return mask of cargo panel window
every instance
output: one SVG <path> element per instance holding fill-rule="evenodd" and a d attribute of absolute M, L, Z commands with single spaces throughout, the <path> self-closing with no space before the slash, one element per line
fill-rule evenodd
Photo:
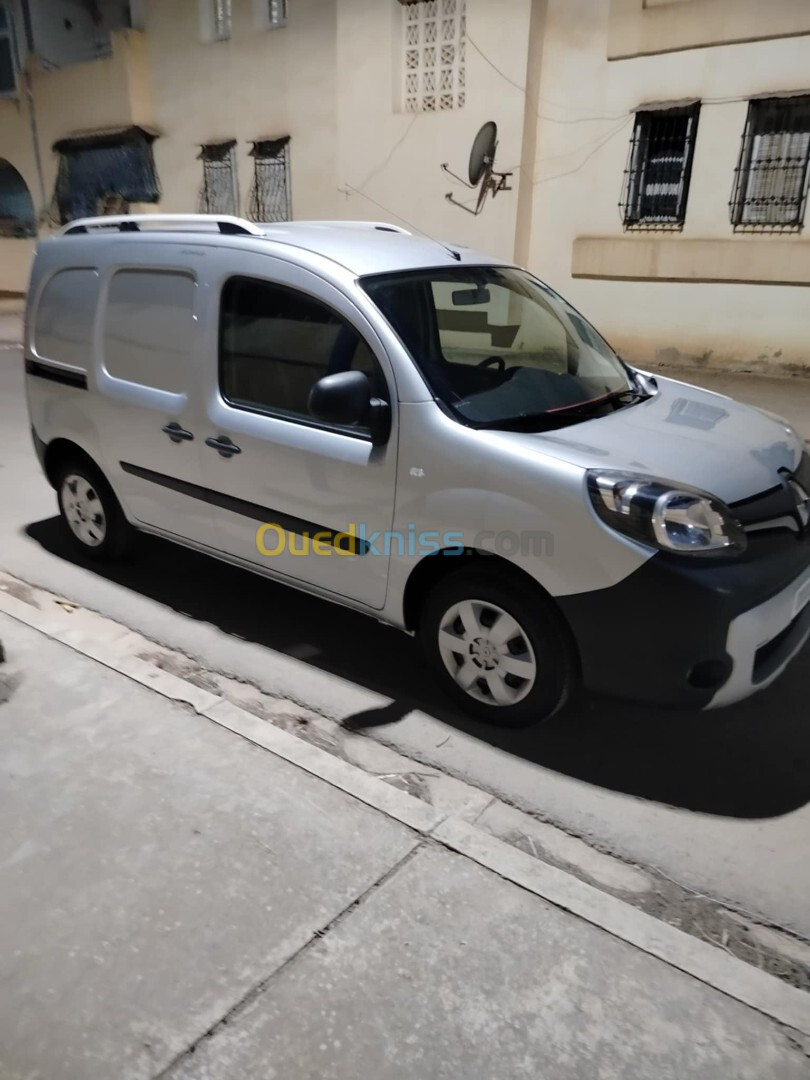
<path fill-rule="evenodd" d="M 384 378 L 372 351 L 356 330 L 335 311 L 315 299 L 293 289 L 249 278 L 233 277 L 223 289 L 220 326 L 220 381 L 222 394 L 231 404 L 258 411 L 276 413 L 294 418 L 312 420 L 308 410 L 308 395 L 314 383 L 326 375 L 352 369 L 364 371 L 369 377 L 372 395 L 388 399 Z"/>
<path fill-rule="evenodd" d="M 99 273 L 94 268 L 72 268 L 60 271 L 48 280 L 37 305 L 33 326 L 33 350 L 39 358 L 86 370 L 90 362 L 92 346 L 92 334 L 99 289 Z"/>
<path fill-rule="evenodd" d="M 110 284 L 105 314 L 103 343 L 105 368 L 110 376 L 165 391 L 177 393 L 187 390 L 195 327 L 193 308 L 196 284 L 192 275 L 182 272 L 137 269 L 117 271 Z"/>

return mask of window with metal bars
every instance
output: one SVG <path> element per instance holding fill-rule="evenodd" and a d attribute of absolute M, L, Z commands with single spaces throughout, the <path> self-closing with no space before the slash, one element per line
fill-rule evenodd
<path fill-rule="evenodd" d="M 199 0 L 202 40 L 206 42 L 230 40 L 232 25 L 232 0 Z"/>
<path fill-rule="evenodd" d="M 17 88 L 17 61 L 14 37 L 14 30 L 10 6 L 5 3 L 0 3 L 0 97 L 15 95 Z"/>
<path fill-rule="evenodd" d="M 625 229 L 677 230 L 682 228 L 685 218 L 700 105 L 696 103 L 688 106 L 662 109 L 648 109 L 637 112 L 629 153 L 620 208 Z"/>
<path fill-rule="evenodd" d="M 291 208 L 289 135 L 279 139 L 255 141 L 250 153 L 254 160 L 254 174 L 249 199 L 248 214 L 249 220 L 261 222 L 291 221 Z"/>
<path fill-rule="evenodd" d="M 802 228 L 807 198 L 810 163 L 810 95 L 762 99 L 750 101 L 730 206 L 731 220 L 736 230 L 797 231 Z"/>
<path fill-rule="evenodd" d="M 287 22 L 287 0 L 266 0 L 268 24 L 269 28 L 277 28 L 285 26 Z"/>
<path fill-rule="evenodd" d="M 466 0 L 401 0 L 402 11 L 404 51 L 403 86 L 403 105 L 406 112 L 433 112 L 462 108 L 465 102 L 466 56 Z"/>
<path fill-rule="evenodd" d="M 64 224 L 76 218 L 107 214 L 128 213 L 130 203 L 157 203 L 160 198 L 160 188 L 153 153 L 154 132 L 138 127 L 130 127 L 65 138 L 53 144 L 53 148 L 60 156 L 51 214 L 53 219 Z"/>
<path fill-rule="evenodd" d="M 239 199 L 236 160 L 236 139 L 223 143 L 203 145 L 199 157 L 203 163 L 203 177 L 199 200 L 199 212 L 234 215 L 238 213 Z"/>

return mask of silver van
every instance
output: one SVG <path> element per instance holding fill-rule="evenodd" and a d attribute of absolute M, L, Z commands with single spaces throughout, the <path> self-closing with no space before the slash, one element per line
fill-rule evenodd
<path fill-rule="evenodd" d="M 579 682 L 596 692 L 662 705 L 708 708 L 736 702 L 776 679 L 810 634 L 810 457 L 787 422 L 719 395 L 628 367 L 578 311 L 547 286 L 519 267 L 378 223 L 317 222 L 259 225 L 233 218 L 184 215 L 89 219 L 75 222 L 37 248 L 28 295 L 25 349 L 27 392 L 34 443 L 74 546 L 90 558 L 107 559 L 124 554 L 137 530 L 152 533 L 353 608 L 418 635 L 428 663 L 450 694 L 471 712 L 500 724 L 521 725 L 553 714 Z"/>

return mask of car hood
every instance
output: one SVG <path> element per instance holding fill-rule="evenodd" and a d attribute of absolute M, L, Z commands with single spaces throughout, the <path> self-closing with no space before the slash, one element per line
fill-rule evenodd
<path fill-rule="evenodd" d="M 550 432 L 528 433 L 497 432 L 498 439 L 581 467 L 624 470 L 647 474 L 704 490 L 729 503 L 752 497 L 781 483 L 780 470 L 794 471 L 799 465 L 804 446 L 792 428 L 756 409 L 739 403 L 730 398 L 656 375 L 657 393 L 644 402 L 617 410 L 612 414 Z"/>

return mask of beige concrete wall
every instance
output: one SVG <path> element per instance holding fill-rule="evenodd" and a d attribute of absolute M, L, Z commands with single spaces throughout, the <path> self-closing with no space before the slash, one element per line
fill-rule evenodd
<path fill-rule="evenodd" d="M 452 183 L 440 168 L 444 161 L 460 176 L 467 177 L 470 147 L 479 128 L 486 120 L 496 121 L 499 131 L 497 167 L 513 170 L 522 161 L 523 105 L 531 0 L 467 0 L 466 102 L 463 108 L 446 112 L 406 114 L 395 111 L 402 70 L 401 7 L 393 0 L 341 0 L 339 8 L 337 123 L 340 137 L 336 187 L 347 193 L 338 195 L 338 215 L 348 219 L 385 219 L 510 259 L 513 255 L 517 205 L 517 175 L 513 179 L 513 190 L 498 195 L 477 218 L 445 202 L 445 194 L 452 191 L 458 199 L 474 201 L 476 193 Z M 500 76 L 494 67 L 508 73 L 517 88 Z"/>
<path fill-rule="evenodd" d="M 107 58 L 47 71 L 36 56 L 31 56 L 22 77 L 19 99 L 0 99 L 0 154 L 18 169 L 28 186 L 40 220 L 47 214 L 53 194 L 59 158 L 52 150 L 53 143 L 75 132 L 149 122 L 148 81 L 145 65 L 145 37 L 136 31 L 123 30 L 112 33 L 112 55 Z M 0 292 L 22 292 L 26 287 L 33 247 L 32 241 L 0 238 Z M 37 165 L 32 123 L 32 101 L 42 170 L 41 178 Z"/>
<path fill-rule="evenodd" d="M 747 236 L 743 239 L 690 239 L 645 235 L 619 237 L 580 237 L 575 240 L 572 255 L 572 276 L 635 281 L 727 283 L 743 283 L 769 285 L 810 286 L 810 246 L 787 239 L 780 240 L 773 236 Z M 810 294 L 807 294 L 808 316 L 810 321 Z"/>
<path fill-rule="evenodd" d="M 18 100 L 0 99 L 0 157 L 7 159 L 20 173 L 27 185 L 38 213 L 42 211 L 43 202 L 34 155 L 27 103 L 24 95 Z M 30 240 L 0 237 L 0 292 L 21 293 L 26 287 L 33 244 Z"/>
<path fill-rule="evenodd" d="M 808 365 L 807 322 L 810 243 L 804 236 L 734 236 L 727 207 L 750 96 L 810 89 L 810 0 L 567 0 L 467 0 L 466 105 L 449 112 L 406 114 L 399 111 L 403 56 L 400 5 L 394 0 L 291 0 L 288 26 L 273 30 L 259 27 L 257 0 L 234 0 L 231 41 L 202 43 L 199 0 L 149 1 L 144 32 L 115 33 L 111 58 L 47 73 L 32 65 L 46 197 L 40 191 L 25 93 L 18 102 L 0 101 L 0 152 L 23 173 L 39 210 L 50 201 L 57 166 L 51 143 L 75 130 L 138 123 L 159 129 L 155 152 L 163 193 L 161 212 L 195 211 L 202 175 L 199 144 L 236 138 L 242 211 L 246 210 L 252 173 L 251 140 L 290 134 L 293 216 L 303 218 L 382 219 L 509 258 L 517 250 L 531 268 L 572 299 L 629 357 L 639 362 L 703 357 L 716 364 Z M 682 235 L 624 234 L 618 206 L 635 110 L 642 104 L 703 100 L 685 228 Z M 499 126 L 498 166 L 516 170 L 512 191 L 499 194 L 477 218 L 446 203 L 445 193 L 475 198 L 441 173 L 441 163 L 466 176 L 470 144 L 480 125 L 490 119 Z M 31 244 L 0 239 L 0 291 L 24 289 Z M 711 41 L 774 34 L 795 36 L 712 46 Z M 609 50 L 636 54 L 634 59 L 608 60 Z"/>
<path fill-rule="evenodd" d="M 221 42 L 203 42 L 198 0 L 175 0 L 169 5 L 152 1 L 146 11 L 146 33 L 115 34 L 113 57 L 45 73 L 34 64 L 32 86 L 36 101 L 48 199 L 53 189 L 56 163 L 50 144 L 73 131 L 139 122 L 160 131 L 154 150 L 163 193 L 159 206 L 141 209 L 169 212 L 195 211 L 203 171 L 197 154 L 202 143 L 236 139 L 241 213 L 246 211 L 252 173 L 251 140 L 290 134 L 293 215 L 297 218 L 383 219 L 510 258 L 514 250 L 518 185 L 489 202 L 485 213 L 477 218 L 445 202 L 447 191 L 473 202 L 476 193 L 453 184 L 441 171 L 442 161 L 466 177 L 470 146 L 481 123 L 493 119 L 499 126 L 498 164 L 514 170 L 522 160 L 523 104 L 531 0 L 467 0 L 467 99 L 464 108 L 444 113 L 407 115 L 398 110 L 403 64 L 402 7 L 394 0 L 294 0 L 286 28 L 260 28 L 255 0 L 232 0 L 232 38 Z M 9 144 L 7 155 L 32 184 L 29 122 L 16 118 L 10 130 L 0 126 L 0 142 Z M 6 260 L 5 278 L 20 286 L 17 258 Z M 508 73 L 512 86 L 495 68 Z"/>
<path fill-rule="evenodd" d="M 642 363 L 703 358 L 716 365 L 810 365 L 808 336 L 810 241 L 801 235 L 734 235 L 727 210 L 750 96 L 801 90 L 810 84 L 810 37 L 796 37 L 609 61 L 605 53 L 613 0 L 549 0 L 540 94 L 533 229 L 530 267 L 569 297 L 630 359 Z M 619 204 L 635 110 L 643 104 L 702 99 L 686 222 L 682 234 L 623 233 Z M 707 0 L 685 1 L 674 6 L 698 20 Z M 783 274 L 796 284 L 773 285 L 780 260 Z M 756 277 L 772 284 L 719 284 Z M 675 258 L 678 272 L 662 274 L 660 267 Z"/>
<path fill-rule="evenodd" d="M 293 216 L 300 218 L 336 216 L 339 201 L 335 183 L 337 151 L 336 112 L 336 0 L 294 0 L 286 28 L 257 29 L 254 0 L 233 0 L 233 31 L 230 41 L 201 42 L 198 0 L 174 0 L 170 3 L 151 3 L 148 10 L 148 48 L 155 124 L 162 133 L 154 148 L 163 191 L 161 212 L 196 212 L 203 167 L 197 159 L 201 144 L 236 139 L 242 213 L 246 210 L 252 170 L 251 139 L 290 135 Z"/>
<path fill-rule="evenodd" d="M 611 0 L 608 34 L 608 57 L 615 59 L 741 42 L 810 34 L 810 4 L 803 0 L 670 0 Z"/>

